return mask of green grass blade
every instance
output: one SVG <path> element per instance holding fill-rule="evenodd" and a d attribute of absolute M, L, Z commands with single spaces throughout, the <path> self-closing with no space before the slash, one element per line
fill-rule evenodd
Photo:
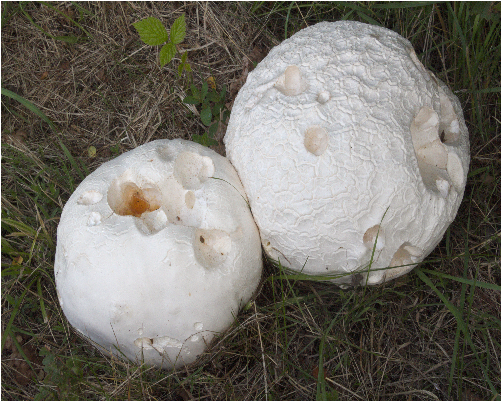
<path fill-rule="evenodd" d="M 41 276 L 39 276 L 37 280 L 37 292 L 39 296 L 40 308 L 42 314 L 43 320 L 44 323 L 48 323 L 49 320 L 46 311 L 45 304 L 42 291 L 41 282 Z"/>
<path fill-rule="evenodd" d="M 1 342 L 1 349 L 3 353 L 3 351 L 7 337 L 11 334 L 11 328 L 19 310 L 23 300 L 29 290 L 36 280 L 37 279 L 33 279 L 26 287 L 22 293 L 17 299 L 7 324 L 2 335 Z"/>
<path fill-rule="evenodd" d="M 37 236 L 37 232 L 26 224 L 12 219 L 7 218 L 3 218 L 2 220 L 1 218 L 2 223 L 12 227 L 13 228 L 17 229 L 20 233 L 31 238 L 35 238 Z"/>
<path fill-rule="evenodd" d="M 487 373 L 484 365 L 480 359 L 476 347 L 473 342 L 470 335 L 468 328 L 465 323 L 460 312 L 443 294 L 431 281 L 421 270 L 418 266 L 415 271 L 419 278 L 427 285 L 431 288 L 440 299 L 450 312 L 455 318 L 459 329 L 463 334 L 466 341 L 471 348 L 475 355 L 477 362 L 480 366 L 484 376 L 485 380 L 493 394 L 498 394 L 492 383 Z"/>
<path fill-rule="evenodd" d="M 88 15 L 92 17 L 96 17 L 96 15 L 81 6 L 76 2 L 75 1 L 71 1 L 71 4 L 81 12 Z"/>
<path fill-rule="evenodd" d="M 60 141 L 59 142 L 60 146 L 66 156 L 77 173 L 79 177 L 80 177 L 82 181 L 85 177 L 85 176 L 82 172 L 78 164 L 64 144 Z"/>
<path fill-rule="evenodd" d="M 422 272 L 438 276 L 442 278 L 447 279 L 466 284 L 471 286 L 493 290 L 501 292 L 501 286 L 495 284 L 472 280 L 461 277 L 457 277 L 446 274 L 439 271 L 435 271 L 427 269 L 421 268 Z"/>
<path fill-rule="evenodd" d="M 4 88 L 1 88 L 1 94 L 13 99 L 19 102 L 50 125 L 55 132 L 57 129 L 54 123 L 37 107 L 34 104 L 13 92 Z"/>
<path fill-rule="evenodd" d="M 72 44 L 76 43 L 81 40 L 77 37 L 72 35 L 68 36 L 55 36 L 46 31 L 40 26 L 34 22 L 34 21 L 29 14 L 25 11 L 23 7 L 22 2 L 21 3 L 20 1 L 19 6 L 22 12 L 25 16 L 30 22 L 30 23 L 43 33 L 53 39 L 61 41 Z"/>
<path fill-rule="evenodd" d="M 39 3 L 51 9 L 70 21 L 76 26 L 82 30 L 88 37 L 92 39 L 92 36 L 82 25 L 75 21 L 66 14 L 50 4 L 44 1 L 40 1 Z M 77 37 L 77 40 L 81 39 Z"/>
<path fill-rule="evenodd" d="M 424 6 L 436 4 L 436 2 L 432 1 L 410 1 L 408 2 L 390 2 L 381 4 L 377 4 L 372 7 L 375 9 L 403 9 L 407 8 L 424 7 Z"/>

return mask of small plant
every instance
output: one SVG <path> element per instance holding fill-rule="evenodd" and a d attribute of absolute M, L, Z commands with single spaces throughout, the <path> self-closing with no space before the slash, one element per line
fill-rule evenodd
<path fill-rule="evenodd" d="M 43 357 L 43 366 L 45 373 L 45 377 L 43 381 L 44 385 L 39 387 L 39 393 L 34 397 L 35 401 L 60 399 L 71 400 L 75 400 L 82 399 L 74 393 L 79 393 L 77 386 L 83 379 L 84 371 L 82 361 L 74 357 L 68 358 L 65 360 L 53 353 L 47 348 L 43 348 L 40 352 L 40 356 Z"/>
<path fill-rule="evenodd" d="M 170 29 L 169 33 L 160 20 L 154 17 L 149 17 L 133 24 L 133 25 L 138 32 L 142 41 L 148 45 L 154 46 L 163 45 L 160 51 L 159 56 L 160 63 L 162 67 L 169 63 L 177 53 L 176 45 L 180 43 L 184 40 L 186 33 L 185 15 L 183 14 L 175 20 Z M 191 67 L 187 60 L 187 54 L 186 52 L 181 55 L 181 62 L 178 68 L 178 74 L 180 77 L 183 71 L 191 72 Z"/>
<path fill-rule="evenodd" d="M 200 91 L 193 83 L 190 88 L 191 90 L 191 94 L 183 99 L 183 103 L 200 106 L 200 117 L 203 124 L 210 128 L 202 135 L 193 135 L 193 141 L 206 146 L 216 145 L 218 142 L 214 138 L 220 123 L 226 124 L 230 113 L 225 104 L 226 90 L 226 86 L 223 86 L 222 90 L 218 93 L 212 77 L 209 78 L 212 78 L 210 91 L 207 81 L 203 84 Z"/>

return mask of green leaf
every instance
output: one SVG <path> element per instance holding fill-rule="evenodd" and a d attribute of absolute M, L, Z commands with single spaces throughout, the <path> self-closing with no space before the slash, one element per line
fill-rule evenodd
<path fill-rule="evenodd" d="M 214 115 L 219 117 L 219 115 L 222 110 L 224 106 L 224 105 L 220 103 L 216 103 L 213 108 L 212 110 Z"/>
<path fill-rule="evenodd" d="M 181 77 L 183 70 L 183 65 L 182 63 L 178 65 L 178 77 Z"/>
<path fill-rule="evenodd" d="M 208 83 L 206 82 L 204 82 L 202 86 L 201 97 L 202 101 L 205 98 L 208 92 Z"/>
<path fill-rule="evenodd" d="M 210 146 L 217 145 L 218 143 L 217 141 L 211 138 L 207 135 L 207 133 L 202 134 L 204 135 L 193 135 L 192 137 L 193 141 L 207 147 Z"/>
<path fill-rule="evenodd" d="M 183 103 L 196 105 L 200 103 L 200 101 L 196 98 L 193 96 L 188 96 L 183 99 Z"/>
<path fill-rule="evenodd" d="M 200 117 L 204 125 L 208 126 L 211 124 L 212 120 L 212 113 L 209 107 L 202 109 L 202 111 L 200 113 Z"/>
<path fill-rule="evenodd" d="M 189 63 L 185 63 L 184 65 L 183 63 L 184 70 L 188 72 L 192 72 L 192 69 L 190 64 Z"/>
<path fill-rule="evenodd" d="M 208 93 L 207 98 L 210 101 L 215 103 L 219 101 L 219 96 L 216 92 L 212 92 L 212 91 Z"/>
<path fill-rule="evenodd" d="M 133 24 L 139 34 L 142 41 L 147 44 L 152 46 L 159 45 L 165 42 L 169 39 L 169 35 L 167 31 L 163 25 L 160 20 L 154 17 L 149 17 Z"/>
<path fill-rule="evenodd" d="M 217 131 L 219 124 L 220 123 L 216 122 L 210 126 L 209 129 L 209 135 L 212 139 Z"/>
<path fill-rule="evenodd" d="M 185 16 L 183 13 L 181 16 L 176 19 L 172 25 L 170 32 L 170 37 L 173 44 L 177 44 L 183 41 L 185 37 L 186 33 L 186 29 Z"/>
<path fill-rule="evenodd" d="M 89 157 L 93 158 L 96 157 L 97 151 L 96 147 L 92 146 L 91 145 L 88 149 L 88 153 Z"/>
<path fill-rule="evenodd" d="M 162 47 L 160 52 L 159 55 L 160 63 L 162 67 L 170 62 L 175 55 L 177 51 L 177 50 L 175 46 L 172 42 L 169 42 Z"/>
<path fill-rule="evenodd" d="M 181 61 L 183 64 L 186 63 L 187 59 L 187 52 L 184 52 L 181 56 Z"/>
<path fill-rule="evenodd" d="M 200 95 L 200 91 L 198 89 L 195 85 L 191 84 L 190 88 L 193 96 L 198 99 L 200 100 L 201 99 Z"/>

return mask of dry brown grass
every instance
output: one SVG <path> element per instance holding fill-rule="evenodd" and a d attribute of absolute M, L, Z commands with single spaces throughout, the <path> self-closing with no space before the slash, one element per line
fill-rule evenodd
<path fill-rule="evenodd" d="M 2 282 L 2 332 L 21 299 L 14 322 L 19 347 L 7 340 L 2 357 L 2 398 L 22 401 L 43 393 L 43 399 L 134 400 L 450 400 L 473 401 L 494 399 L 481 368 L 485 368 L 496 390 L 501 390 L 501 294 L 494 289 L 462 286 L 460 282 L 427 274 L 452 305 L 460 310 L 476 350 L 466 341 L 450 308 L 415 273 L 381 287 L 342 291 L 327 284 L 281 279 L 276 267 L 267 263 L 262 289 L 254 304 L 240 314 L 237 323 L 212 344 L 196 364 L 176 372 L 162 372 L 104 356 L 77 335 L 67 323 L 58 304 L 52 274 L 55 237 L 59 212 L 80 178 L 57 143 L 61 139 L 76 160 L 92 170 L 115 155 L 158 138 L 190 138 L 205 131 L 195 109 L 182 104 L 188 85 L 187 76 L 177 77 L 178 58 L 163 69 L 158 64 L 158 48 L 143 45 L 131 23 L 150 16 L 159 17 L 168 27 L 182 12 L 186 14 L 187 36 L 182 48 L 188 51 L 196 86 L 212 75 L 220 89 L 225 83 L 230 89 L 230 104 L 251 65 L 279 41 L 284 28 L 282 14 L 270 12 L 261 17 L 250 12 L 250 5 L 241 3 L 179 3 L 133 2 L 80 3 L 91 14 L 87 14 L 70 2 L 51 4 L 82 26 L 93 37 L 73 45 L 52 38 L 34 26 L 14 2 L 2 32 L 2 85 L 37 105 L 59 128 L 56 132 L 17 102 L 2 96 L 2 142 L 13 144 L 2 151 L 2 217 L 24 222 L 35 231 L 2 226 L 2 270 L 7 273 Z M 484 97 L 479 111 L 492 129 L 486 138 L 477 131 L 473 96 L 465 90 L 462 98 L 472 138 L 472 175 L 460 212 L 447 237 L 422 266 L 451 276 L 497 285 L 501 284 L 500 257 L 501 242 L 499 152 L 501 146 L 499 102 L 494 93 Z M 62 15 L 39 3 L 24 3 L 24 10 L 43 30 L 54 36 L 73 35 L 84 38 L 85 32 Z M 402 33 L 414 36 L 421 51 L 431 48 L 437 37 L 419 35 L 417 27 L 401 24 Z M 458 51 L 452 44 L 439 56 L 427 55 L 437 69 L 449 62 Z M 444 7 L 440 17 L 417 16 L 443 31 Z M 381 19 L 397 28 L 398 15 Z M 306 21 L 314 8 L 295 13 Z M 446 71 L 448 82 L 455 82 L 456 71 Z M 97 157 L 88 157 L 89 146 L 97 147 Z M 221 141 L 215 150 L 225 154 Z M 47 315 L 44 322 L 41 299 Z M 302 26 L 300 17 L 294 31 Z M 4 247 L 4 237 L 12 249 Z"/>

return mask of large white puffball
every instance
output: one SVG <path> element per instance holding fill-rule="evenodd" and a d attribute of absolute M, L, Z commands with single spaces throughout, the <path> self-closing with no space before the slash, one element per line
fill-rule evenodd
<path fill-rule="evenodd" d="M 463 196 L 469 163 L 468 133 L 459 102 L 449 89 L 422 65 L 409 42 L 391 30 L 351 21 L 332 23 L 324 22 L 302 30 L 273 49 L 249 76 L 235 101 L 225 139 L 227 154 L 238 172 L 248 196 L 266 254 L 286 267 L 309 274 L 340 276 L 333 282 L 349 284 L 353 282 L 376 284 L 399 276 L 409 271 L 433 250 L 454 218 Z M 370 274 L 353 274 L 370 270 Z"/>
<path fill-rule="evenodd" d="M 102 165 L 81 183 L 65 205 L 58 228 L 55 275 L 59 301 L 68 320 L 78 331 L 105 351 L 137 361 L 166 368 L 178 367 L 193 362 L 204 350 L 213 337 L 230 326 L 242 305 L 249 301 L 258 286 L 262 269 L 261 248 L 258 231 L 248 207 L 246 195 L 235 171 L 227 159 L 196 143 L 177 139 L 155 141 L 139 147 Z"/>

